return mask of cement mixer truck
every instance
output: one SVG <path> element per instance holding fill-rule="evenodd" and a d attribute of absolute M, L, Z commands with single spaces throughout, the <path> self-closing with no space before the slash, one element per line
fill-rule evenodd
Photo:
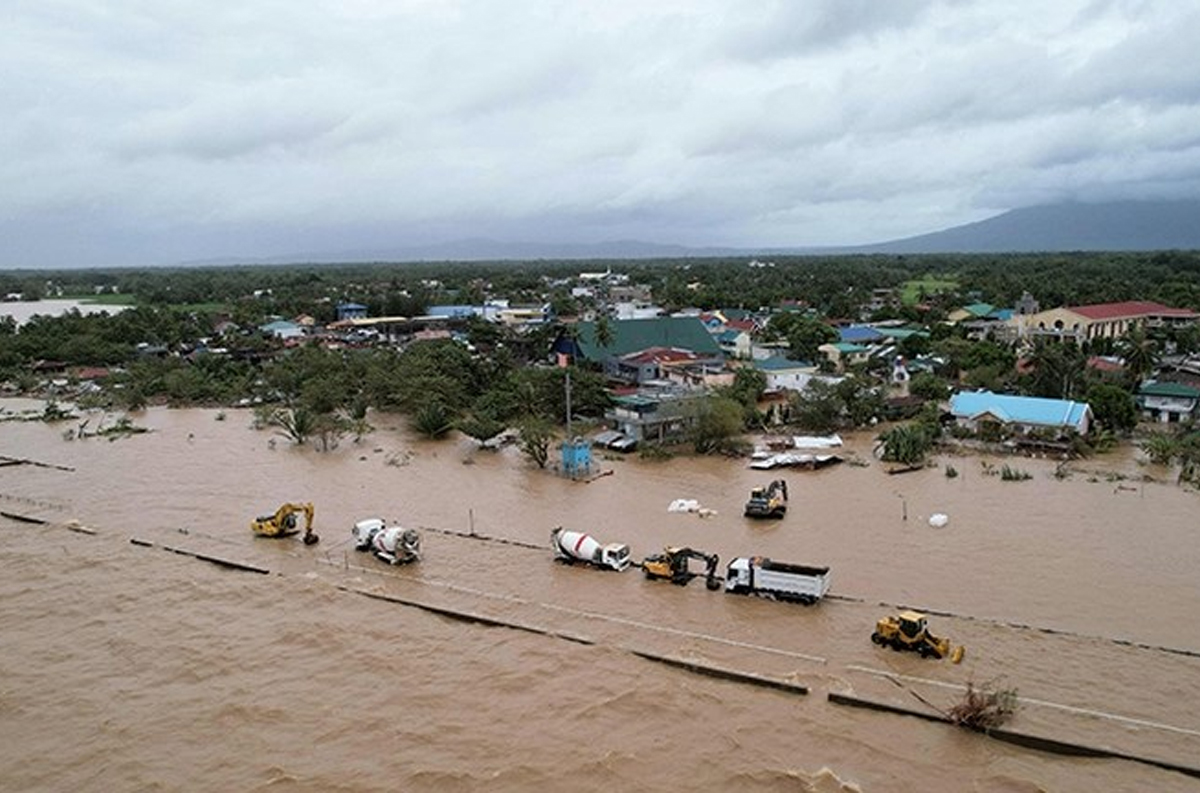
<path fill-rule="evenodd" d="M 616 543 L 602 544 L 588 534 L 559 527 L 550 532 L 556 560 L 569 564 L 580 562 L 604 569 L 623 571 L 630 565 L 630 550 L 628 545 Z"/>

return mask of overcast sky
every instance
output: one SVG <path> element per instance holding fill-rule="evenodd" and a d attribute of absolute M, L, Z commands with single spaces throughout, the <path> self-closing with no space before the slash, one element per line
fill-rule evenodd
<path fill-rule="evenodd" d="M 135 265 L 307 251 L 385 248 L 477 237 L 511 241 L 592 242 L 627 239 L 698 246 L 797 246 L 868 243 L 934 231 L 1018 207 L 1067 200 L 1200 197 L 1200 3 L 1184 0 L 918 2 L 911 0 L 563 0 L 238 0 L 3 0 L 0 14 L 0 267 Z"/>

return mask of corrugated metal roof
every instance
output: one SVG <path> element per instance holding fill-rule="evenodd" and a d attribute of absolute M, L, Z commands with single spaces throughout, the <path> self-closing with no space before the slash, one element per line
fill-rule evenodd
<path fill-rule="evenodd" d="M 770 372 L 812 368 L 812 364 L 804 361 L 794 360 L 783 357 L 776 356 L 770 358 L 754 361 L 753 365 L 760 370 Z"/>
<path fill-rule="evenodd" d="M 1151 381 L 1143 384 L 1139 389 L 1139 395 L 1151 396 L 1174 397 L 1193 399 L 1200 397 L 1200 389 L 1195 388 L 1181 383 Z"/>
<path fill-rule="evenodd" d="M 874 327 L 852 325 L 839 329 L 840 341 L 849 343 L 877 341 L 883 338 L 883 334 Z"/>
<path fill-rule="evenodd" d="M 1093 320 L 1109 320 L 1113 319 L 1157 316 L 1196 317 L 1196 313 L 1188 309 L 1172 308 L 1153 301 L 1127 301 L 1122 302 L 1065 307 L 1067 310 Z"/>
<path fill-rule="evenodd" d="M 654 347 L 662 347 L 690 350 L 701 355 L 717 357 L 723 356 L 720 347 L 699 318 L 693 317 L 662 317 L 645 319 L 609 320 L 608 325 L 612 337 L 607 347 L 600 347 L 596 341 L 596 322 L 582 322 L 577 325 L 577 339 L 580 350 L 587 359 L 597 361 L 611 355 L 620 356 Z"/>
<path fill-rule="evenodd" d="M 989 414 L 1004 422 L 1054 427 L 1070 427 L 1080 430 L 1090 412 L 1089 404 L 1071 401 L 997 394 L 985 391 L 977 392 L 961 392 L 953 395 L 950 401 L 950 412 L 957 417 L 974 418 Z"/>

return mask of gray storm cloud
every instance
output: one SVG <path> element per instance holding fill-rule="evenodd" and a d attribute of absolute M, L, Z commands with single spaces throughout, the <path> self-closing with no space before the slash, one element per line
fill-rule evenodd
<path fill-rule="evenodd" d="M 769 246 L 864 243 L 935 230 L 1027 205 L 1066 199 L 1195 197 L 1200 174 L 1200 67 L 1190 54 L 1200 35 L 1200 9 L 1169 2 L 848 2 L 522 2 L 247 2 L 236 4 L 17 0 L 7 5 L 0 31 L 0 173 L 0 267 L 154 263 L 219 256 L 279 254 L 290 243 L 340 248 L 476 237 L 587 242 L 633 238 L 686 245 Z"/>

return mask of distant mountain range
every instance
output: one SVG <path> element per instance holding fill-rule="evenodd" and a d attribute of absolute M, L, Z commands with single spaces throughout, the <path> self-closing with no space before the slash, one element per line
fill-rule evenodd
<path fill-rule="evenodd" d="M 867 246 L 855 247 L 857 251 L 899 253 L 1100 251 L 1134 251 L 1180 249 L 1200 249 L 1200 200 L 1177 201 L 1128 201 L 1092 204 L 1072 203 L 1016 209 L 986 220 L 928 234 Z"/>
<path fill-rule="evenodd" d="M 985 220 L 932 233 L 880 243 L 831 247 L 773 247 L 765 248 L 693 247 L 626 240 L 586 244 L 514 242 L 477 238 L 435 244 L 384 249 L 297 253 L 250 260 L 265 263 L 292 263 L 574 259 L 628 259 L 784 255 L 823 255 L 865 253 L 893 253 L 897 254 L 1091 251 L 1200 250 L 1200 200 L 1172 201 L 1127 201 L 1103 203 L 1071 203 L 1015 209 Z M 189 264 L 234 263 L 231 258 Z"/>

